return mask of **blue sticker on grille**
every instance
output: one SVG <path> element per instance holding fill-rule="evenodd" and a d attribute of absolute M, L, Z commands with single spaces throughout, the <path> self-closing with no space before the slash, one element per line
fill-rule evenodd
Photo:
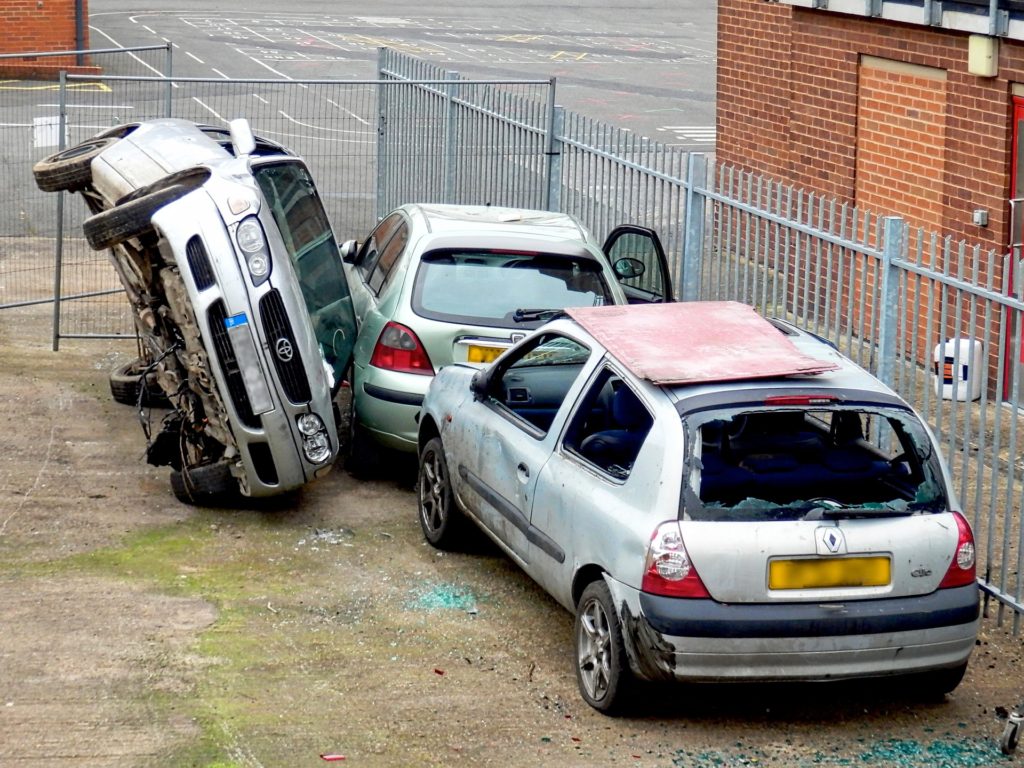
<path fill-rule="evenodd" d="M 230 317 L 225 317 L 224 322 L 224 326 L 228 329 L 239 326 L 246 325 L 248 321 L 244 312 Z"/>

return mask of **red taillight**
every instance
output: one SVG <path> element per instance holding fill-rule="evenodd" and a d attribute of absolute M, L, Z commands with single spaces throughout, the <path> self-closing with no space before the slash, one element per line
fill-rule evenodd
<path fill-rule="evenodd" d="M 953 555 L 953 559 L 939 587 L 946 588 L 963 586 L 976 581 L 976 554 L 973 534 L 967 521 L 960 513 L 953 511 L 953 515 L 958 527 L 958 541 Z"/>
<path fill-rule="evenodd" d="M 388 322 L 381 333 L 372 354 L 369 364 L 376 367 L 393 371 L 429 375 L 434 373 L 431 363 L 420 341 L 410 329 L 397 323 Z"/>
<path fill-rule="evenodd" d="M 684 545 L 680 528 L 678 522 L 672 521 L 661 524 L 654 533 L 647 553 L 641 587 L 642 591 L 663 596 L 691 598 L 706 598 L 710 596 L 691 561 Z"/>

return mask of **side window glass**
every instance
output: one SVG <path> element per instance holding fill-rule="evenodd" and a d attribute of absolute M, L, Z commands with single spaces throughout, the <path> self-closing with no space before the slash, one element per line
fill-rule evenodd
<path fill-rule="evenodd" d="M 368 280 L 368 284 L 371 290 L 378 294 L 384 286 L 408 240 L 408 226 L 403 223 L 381 250 L 374 269 Z"/>
<path fill-rule="evenodd" d="M 618 480 L 628 477 L 643 444 L 653 424 L 653 418 L 638 396 L 612 371 L 606 368 L 597 377 L 583 398 L 572 420 L 564 442 L 564 447 Z"/>
<path fill-rule="evenodd" d="M 492 380 L 489 393 L 491 402 L 543 436 L 549 431 L 556 415 L 573 385 L 579 377 L 590 354 L 590 349 L 572 339 L 560 335 L 544 334 Z"/>
<path fill-rule="evenodd" d="M 380 222 L 367 239 L 356 258 L 355 263 L 364 280 L 369 281 L 377 264 L 381 252 L 397 229 L 404 223 L 400 214 L 396 212 L 390 215 Z"/>

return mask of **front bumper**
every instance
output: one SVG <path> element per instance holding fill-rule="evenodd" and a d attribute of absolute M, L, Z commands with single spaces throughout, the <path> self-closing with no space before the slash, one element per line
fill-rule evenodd
<path fill-rule="evenodd" d="M 643 593 L 607 578 L 616 603 L 631 667 L 640 678 L 697 682 L 746 681 L 817 681 L 908 674 L 958 666 L 967 660 L 975 643 L 979 622 L 979 594 L 976 585 L 940 591 L 926 596 L 826 604 L 724 605 L 711 600 L 666 598 Z"/>

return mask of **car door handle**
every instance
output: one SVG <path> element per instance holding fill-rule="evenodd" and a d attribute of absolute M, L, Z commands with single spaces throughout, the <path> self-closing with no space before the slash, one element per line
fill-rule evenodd
<path fill-rule="evenodd" d="M 525 480 L 529 478 L 530 474 L 529 469 L 525 463 L 520 462 L 517 466 L 517 472 L 518 476 L 521 480 Z"/>

